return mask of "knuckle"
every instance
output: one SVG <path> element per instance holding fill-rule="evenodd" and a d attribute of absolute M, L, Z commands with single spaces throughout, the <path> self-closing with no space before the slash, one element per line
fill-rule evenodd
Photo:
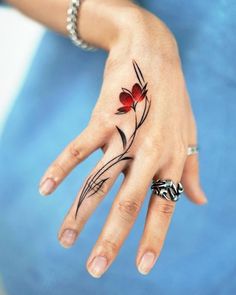
<path fill-rule="evenodd" d="M 142 154 L 143 152 L 146 156 L 148 154 L 149 156 L 156 155 L 158 150 L 160 150 L 161 146 L 160 147 L 160 143 L 157 142 L 157 141 L 152 138 L 146 138 L 142 145 Z"/>
<path fill-rule="evenodd" d="M 174 145 L 174 150 L 170 157 L 172 162 L 177 163 L 182 163 L 187 156 L 187 145 L 184 143 L 180 141 L 179 141 L 175 144 Z"/>
<path fill-rule="evenodd" d="M 101 111 L 99 110 L 94 110 L 90 120 L 90 125 L 96 129 L 98 128 L 98 126 L 102 127 L 102 129 L 106 132 L 108 132 L 113 131 L 114 127 L 114 122 L 113 124 L 114 119 L 111 114 L 105 111 L 101 113 Z"/>
<path fill-rule="evenodd" d="M 160 213 L 165 215 L 170 216 L 172 215 L 174 211 L 174 207 L 175 207 L 173 203 L 171 201 L 167 201 L 169 202 L 161 203 L 159 205 L 159 211 Z"/>
<path fill-rule="evenodd" d="M 158 141 L 153 138 L 151 140 L 150 138 L 145 140 L 140 148 L 136 154 L 136 158 L 141 160 L 145 158 L 145 162 L 142 164 L 145 165 L 150 169 L 154 169 L 154 174 L 157 168 L 157 162 L 160 166 L 162 162 L 163 162 L 167 155 L 167 151 L 165 150 L 165 146 L 162 141 Z"/>
<path fill-rule="evenodd" d="M 108 132 L 113 131 L 114 127 L 114 123 L 113 122 L 114 118 L 112 118 L 111 114 L 105 113 L 104 113 L 100 120 L 101 126 L 103 126 L 103 129 Z"/>
<path fill-rule="evenodd" d="M 176 150 L 177 148 L 177 153 L 181 156 L 185 156 L 187 151 L 187 147 L 185 143 L 183 141 L 179 141 L 177 145 L 177 146 Z"/>
<path fill-rule="evenodd" d="M 118 244 L 110 239 L 106 238 L 104 238 L 100 243 L 100 245 L 102 249 L 104 252 L 104 254 L 107 253 L 111 256 L 113 256 L 118 252 L 119 248 Z"/>
<path fill-rule="evenodd" d="M 118 205 L 118 209 L 120 217 L 126 222 L 128 223 L 132 223 L 138 214 L 141 208 L 141 202 L 140 202 L 136 200 L 123 200 L 125 201 L 120 201 Z"/>
<path fill-rule="evenodd" d="M 69 152 L 71 157 L 77 161 L 75 162 L 77 162 L 81 161 L 82 157 L 81 155 L 81 151 L 78 146 L 77 146 L 75 142 L 73 142 L 69 147 Z"/>
<path fill-rule="evenodd" d="M 50 168 L 50 169 L 49 171 L 54 173 L 52 174 L 58 173 L 59 175 L 63 174 L 61 175 L 66 175 L 66 172 L 62 164 L 61 164 L 57 161 L 55 161 Z"/>

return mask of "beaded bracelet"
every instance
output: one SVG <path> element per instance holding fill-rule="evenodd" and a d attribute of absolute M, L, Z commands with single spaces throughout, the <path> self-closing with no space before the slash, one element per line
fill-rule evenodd
<path fill-rule="evenodd" d="M 69 9 L 68 7 L 67 16 L 67 29 L 69 36 L 69 37 L 74 44 L 79 47 L 85 50 L 92 51 L 96 50 L 96 48 L 87 43 L 80 38 L 77 27 L 79 11 L 80 5 L 81 7 L 82 0 L 70 0 Z"/>

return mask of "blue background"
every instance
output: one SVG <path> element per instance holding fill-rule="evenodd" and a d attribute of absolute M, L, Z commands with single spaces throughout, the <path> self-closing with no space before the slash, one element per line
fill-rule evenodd
<path fill-rule="evenodd" d="M 137 246 L 142 231 L 148 198 L 129 237 L 125 243 L 118 257 L 107 273 L 98 281 L 89 276 L 85 268 L 85 262 L 98 236 L 120 183 L 120 179 L 89 221 L 81 235 L 75 247 L 69 250 L 62 249 L 57 242 L 57 232 L 64 217 L 85 177 L 99 159 L 102 153 L 98 151 L 77 168 L 50 198 L 39 197 L 37 188 L 39 179 L 48 165 L 69 141 L 73 139 L 86 125 L 99 93 L 106 56 L 105 52 L 88 53 L 75 48 L 68 40 L 51 32 L 46 33 L 38 50 L 25 82 L 7 122 L 0 146 L 0 268 L 8 294 L 15 295 L 34 295 L 123 294 L 205 294 L 236 295 L 236 233 L 235 228 L 236 206 L 235 202 L 236 166 L 235 152 L 236 138 L 236 96 L 235 61 L 236 43 L 235 35 L 236 23 L 236 5 L 234 0 L 196 1 L 159 1 L 140 1 L 165 21 L 174 33 L 177 39 L 194 111 L 197 119 L 201 149 L 200 159 L 202 184 L 209 199 L 209 205 L 199 208 L 183 198 L 178 204 L 162 255 L 150 275 L 145 277 L 139 274 L 135 267 L 135 258 Z"/>

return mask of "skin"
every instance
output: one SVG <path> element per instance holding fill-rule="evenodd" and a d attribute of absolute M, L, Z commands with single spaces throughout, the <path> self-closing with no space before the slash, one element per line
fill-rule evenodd
<path fill-rule="evenodd" d="M 95 107 L 91 115 L 90 121 L 86 129 L 73 140 L 48 168 L 40 182 L 40 191 L 42 195 L 50 195 L 72 170 L 98 148 L 102 148 L 105 154 L 89 175 L 97 172 L 107 162 L 122 151 L 121 139 L 115 126 L 118 126 L 128 134 L 132 133 L 134 123 L 132 113 L 117 116 L 115 112 L 121 106 L 119 95 L 122 87 L 130 89 L 137 81 L 132 64 L 132 59 L 137 62 L 148 84 L 148 96 L 151 101 L 151 107 L 148 115 L 144 123 L 137 133 L 129 153 L 133 160 L 123 161 L 109 170 L 106 174 L 109 178 L 103 186 L 92 198 L 88 198 L 83 201 L 75 219 L 75 212 L 83 186 L 79 191 L 74 203 L 64 219 L 58 234 L 59 240 L 64 247 L 69 247 L 74 244 L 88 219 L 109 191 L 112 185 L 121 172 L 124 176 L 123 182 L 113 204 L 104 226 L 97 241 L 92 250 L 87 262 L 87 269 L 91 275 L 98 278 L 107 270 L 114 260 L 131 229 L 140 210 L 149 188 L 153 179 L 171 179 L 175 182 L 182 181 L 187 197 L 196 204 L 205 204 L 207 200 L 200 186 L 199 178 L 198 155 L 187 156 L 187 147 L 197 143 L 197 134 L 195 122 L 181 66 L 177 45 L 174 37 L 165 24 L 152 14 L 129 1 L 113 0 L 86 0 L 81 7 L 80 16 L 78 25 L 81 36 L 84 40 L 109 52 L 105 67 L 103 84 Z M 151 194 L 143 232 L 138 248 L 136 260 L 137 268 L 142 274 L 146 274 L 152 269 L 160 254 L 176 204 Z M 8 1 L 33 18 L 65 35 L 65 23 L 68 1 L 60 0 L 20 1 L 13 0 Z M 55 13 L 49 13 L 52 6 Z"/>

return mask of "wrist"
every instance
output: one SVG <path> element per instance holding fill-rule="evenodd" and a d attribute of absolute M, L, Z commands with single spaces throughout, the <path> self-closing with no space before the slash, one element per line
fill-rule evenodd
<path fill-rule="evenodd" d="M 123 14 L 119 15 L 118 34 L 110 49 L 114 52 L 113 57 L 116 51 L 119 56 L 121 49 L 125 56 L 142 57 L 142 59 L 149 58 L 148 55 L 152 54 L 152 55 L 157 57 L 160 61 L 166 63 L 166 61 L 179 61 L 179 55 L 177 43 L 173 34 L 168 28 L 159 18 L 147 11 L 137 6 L 131 7 L 123 12 Z"/>
<path fill-rule="evenodd" d="M 163 29 L 164 25 L 157 17 L 128 0 L 86 0 L 81 3 L 79 17 L 79 21 L 78 25 L 81 38 L 86 42 L 109 51 L 118 43 L 128 41 L 132 42 L 140 38 L 147 38 L 160 32 L 162 36 L 165 35 L 172 35 L 167 29 Z"/>
<path fill-rule="evenodd" d="M 86 42 L 109 51 L 112 47 L 117 41 L 121 35 L 122 17 L 124 12 L 134 5 L 130 1 L 126 0 L 86 0 L 82 2 L 80 9 L 79 18 L 78 28 L 79 26 L 79 33 L 82 39 Z"/>

